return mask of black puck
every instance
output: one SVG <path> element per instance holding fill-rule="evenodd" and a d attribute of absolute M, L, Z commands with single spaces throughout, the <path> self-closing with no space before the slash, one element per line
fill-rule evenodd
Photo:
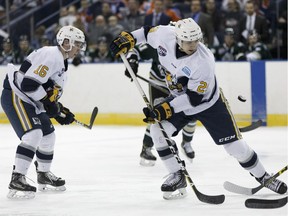
<path fill-rule="evenodd" d="M 246 102 L 246 98 L 240 95 L 238 96 L 238 100 L 242 102 Z"/>

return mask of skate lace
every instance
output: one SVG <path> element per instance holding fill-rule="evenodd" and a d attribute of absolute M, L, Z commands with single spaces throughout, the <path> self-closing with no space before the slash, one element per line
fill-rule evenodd
<path fill-rule="evenodd" d="M 52 182 L 53 181 L 57 181 L 59 178 L 50 171 L 45 174 L 48 179 Z"/>
<path fill-rule="evenodd" d="M 168 177 L 166 180 L 163 184 L 169 185 L 173 185 L 177 183 L 177 181 L 178 183 L 181 177 L 181 173 L 180 171 L 176 171 L 178 172 L 167 174 L 169 175 L 164 176 L 164 178 Z"/>
<path fill-rule="evenodd" d="M 193 152 L 193 147 L 192 149 L 191 143 L 187 142 L 183 144 L 182 145 L 182 146 L 185 151 L 185 152 L 189 153 Z"/>
<path fill-rule="evenodd" d="M 23 184 L 28 185 L 26 178 L 32 182 L 35 183 L 33 180 L 26 176 L 21 174 L 19 174 L 18 180 L 23 183 Z"/>
<path fill-rule="evenodd" d="M 265 185 L 265 187 L 266 187 L 276 192 L 278 189 L 281 183 L 282 182 L 277 179 L 273 179 L 272 181 Z M 269 180 L 273 174 L 271 174 L 271 176 L 268 174 L 266 175 L 265 176 L 262 181 L 263 186 L 267 180 L 268 182 Z"/>

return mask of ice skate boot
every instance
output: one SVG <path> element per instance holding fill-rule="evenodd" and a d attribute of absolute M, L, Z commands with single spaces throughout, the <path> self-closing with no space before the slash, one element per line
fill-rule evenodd
<path fill-rule="evenodd" d="M 25 175 L 19 173 L 13 172 L 12 175 L 10 183 L 8 188 L 10 189 L 7 195 L 7 198 L 12 199 L 31 199 L 35 197 L 36 187 L 29 185 L 26 181 Z"/>
<path fill-rule="evenodd" d="M 145 166 L 154 166 L 157 159 L 153 154 L 151 150 L 152 150 L 152 147 L 147 147 L 143 145 L 142 150 L 140 154 L 140 165 Z"/>
<path fill-rule="evenodd" d="M 283 182 L 277 179 L 269 180 L 271 177 L 271 175 L 270 175 L 266 172 L 264 176 L 260 178 L 256 178 L 257 181 L 265 187 L 279 194 L 283 194 L 286 193 L 287 189 L 287 185 Z"/>
<path fill-rule="evenodd" d="M 37 176 L 38 190 L 43 191 L 65 191 L 66 189 L 65 184 L 65 180 L 59 177 L 57 177 L 51 172 L 42 172 L 38 171 L 38 164 L 36 160 L 34 163 L 36 167 Z"/>
<path fill-rule="evenodd" d="M 182 142 L 181 145 L 182 149 L 181 147 L 182 151 L 191 163 L 192 163 L 195 156 L 195 153 L 192 147 L 190 142 Z"/>
<path fill-rule="evenodd" d="M 163 198 L 169 200 L 174 199 L 178 199 L 183 198 L 187 196 L 187 193 L 185 188 L 187 187 L 187 184 L 185 176 L 182 170 L 180 170 L 174 173 L 171 173 L 164 183 L 162 184 L 161 189 L 161 191 L 165 192 L 163 194 Z M 177 189 L 179 193 L 174 193 L 172 192 L 176 192 Z"/>

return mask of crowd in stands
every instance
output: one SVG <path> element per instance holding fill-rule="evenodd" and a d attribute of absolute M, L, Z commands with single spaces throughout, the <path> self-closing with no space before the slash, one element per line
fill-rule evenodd
<path fill-rule="evenodd" d="M 109 49 L 110 41 L 114 38 L 122 31 L 132 31 L 145 25 L 168 25 L 180 19 L 191 17 L 198 23 L 202 30 L 204 36 L 203 41 L 213 52 L 217 61 L 231 61 L 273 59 L 287 59 L 287 0 L 184 0 L 81 0 L 79 4 L 72 5 L 61 8 L 58 22 L 48 28 L 47 26 L 41 25 L 36 28 L 33 36 L 30 40 L 27 35 L 19 35 L 18 44 L 15 44 L 9 37 L 4 39 L 1 46 L 0 63 L 1 65 L 11 62 L 15 64 L 20 64 L 26 56 L 34 50 L 47 45 L 56 45 L 55 35 L 61 26 L 68 25 L 72 25 L 82 30 L 85 34 L 87 38 L 87 51 L 73 61 L 75 65 L 82 62 L 87 63 L 102 63 L 119 61 L 111 56 Z M 0 17 L 3 13 L 4 7 L 0 5 Z M 40 1 L 32 1 L 37 5 Z"/>

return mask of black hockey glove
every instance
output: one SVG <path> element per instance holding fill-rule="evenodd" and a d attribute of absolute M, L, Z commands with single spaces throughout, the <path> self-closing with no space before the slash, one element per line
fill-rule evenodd
<path fill-rule="evenodd" d="M 126 54 L 130 49 L 134 48 L 136 42 L 132 34 L 124 31 L 122 31 L 118 36 L 118 37 L 113 40 L 110 45 L 110 49 L 113 56 L 114 58 L 114 56 L 118 57 L 120 54 L 121 53 Z"/>
<path fill-rule="evenodd" d="M 128 58 L 127 59 L 135 75 L 138 73 L 138 68 L 139 64 L 137 55 L 135 54 L 133 54 Z M 133 80 L 127 68 L 126 67 L 125 74 L 126 76 L 131 79 L 132 82 Z"/>
<path fill-rule="evenodd" d="M 40 100 L 43 104 L 45 111 L 46 109 L 46 114 L 51 118 L 58 116 L 60 113 L 60 107 L 59 103 L 55 100 L 52 100 L 51 102 L 51 96 L 50 98 L 47 94 L 43 99 Z"/>
<path fill-rule="evenodd" d="M 69 109 L 65 107 L 60 103 L 59 102 L 61 109 L 61 113 L 60 115 L 55 117 L 55 119 L 59 124 L 64 125 L 68 125 L 74 122 L 75 119 L 74 118 L 75 116 Z"/>
<path fill-rule="evenodd" d="M 147 123 L 155 123 L 155 119 L 158 119 L 156 120 L 160 121 L 168 119 L 174 114 L 174 110 L 173 109 L 168 102 L 165 102 L 155 107 L 152 111 L 148 108 L 147 107 L 143 108 L 143 112 L 146 117 L 146 118 L 142 120 Z"/>

